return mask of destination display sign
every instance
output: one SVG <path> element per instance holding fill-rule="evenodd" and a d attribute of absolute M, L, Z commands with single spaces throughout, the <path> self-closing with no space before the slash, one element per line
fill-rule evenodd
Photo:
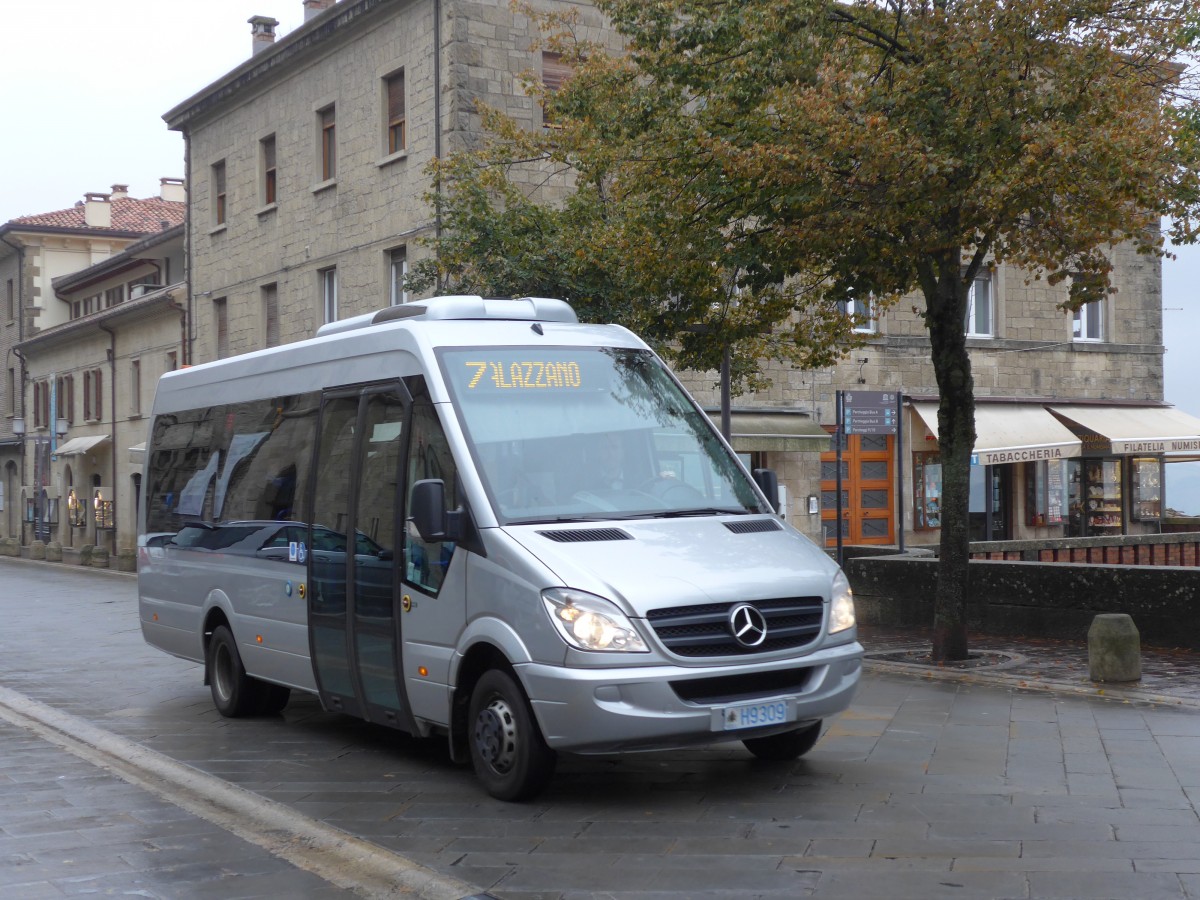
<path fill-rule="evenodd" d="M 898 416 L 897 403 L 897 392 L 863 391 L 846 391 L 843 396 L 844 425 L 846 434 L 873 435 L 895 435 L 897 431 Z"/>

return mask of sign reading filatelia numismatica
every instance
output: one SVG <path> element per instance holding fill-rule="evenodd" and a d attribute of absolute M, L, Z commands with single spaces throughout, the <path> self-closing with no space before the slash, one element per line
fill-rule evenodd
<path fill-rule="evenodd" d="M 895 435 L 897 431 L 897 392 L 863 391 L 849 391 L 844 394 L 843 407 L 846 434 L 885 435 Z"/>

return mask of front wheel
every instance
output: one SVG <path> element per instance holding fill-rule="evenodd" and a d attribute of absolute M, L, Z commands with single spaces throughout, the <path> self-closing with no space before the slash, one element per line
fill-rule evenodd
<path fill-rule="evenodd" d="M 475 773 L 490 795 L 504 801 L 518 801 L 531 798 L 542 790 L 553 776 L 557 756 L 545 743 L 524 693 L 514 677 L 507 672 L 493 669 L 485 673 L 476 684 L 471 696 L 468 715 L 470 755 Z"/>
<path fill-rule="evenodd" d="M 256 714 L 261 709 L 263 684 L 247 675 L 239 655 L 234 637 L 226 626 L 222 625 L 214 629 L 208 646 L 207 659 L 208 676 L 214 704 L 222 716 L 236 718 Z"/>
<path fill-rule="evenodd" d="M 742 744 L 757 758 L 770 761 L 789 761 L 799 758 L 811 750 L 820 736 L 822 723 L 819 719 L 810 725 L 794 730 L 766 737 L 745 739 Z"/>

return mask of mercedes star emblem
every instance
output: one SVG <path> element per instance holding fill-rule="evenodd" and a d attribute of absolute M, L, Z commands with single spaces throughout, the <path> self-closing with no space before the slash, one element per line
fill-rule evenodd
<path fill-rule="evenodd" d="M 736 605 L 729 613 L 729 627 L 736 641 L 743 647 L 752 648 L 760 646 L 765 640 L 767 632 L 767 625 L 766 620 L 762 612 L 752 605 L 745 603 Z"/>

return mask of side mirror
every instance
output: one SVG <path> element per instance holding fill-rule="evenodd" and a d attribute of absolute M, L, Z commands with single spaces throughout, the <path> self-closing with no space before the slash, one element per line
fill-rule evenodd
<path fill-rule="evenodd" d="M 753 469 L 752 475 L 756 484 L 767 498 L 773 511 L 778 513 L 780 507 L 778 482 L 777 477 L 773 470 L 764 468 Z"/>
<path fill-rule="evenodd" d="M 462 539 L 464 510 L 447 511 L 445 507 L 445 491 L 444 482 L 440 479 L 425 479 L 413 483 L 410 505 L 409 516 L 421 538 L 427 542 L 458 541 Z"/>

